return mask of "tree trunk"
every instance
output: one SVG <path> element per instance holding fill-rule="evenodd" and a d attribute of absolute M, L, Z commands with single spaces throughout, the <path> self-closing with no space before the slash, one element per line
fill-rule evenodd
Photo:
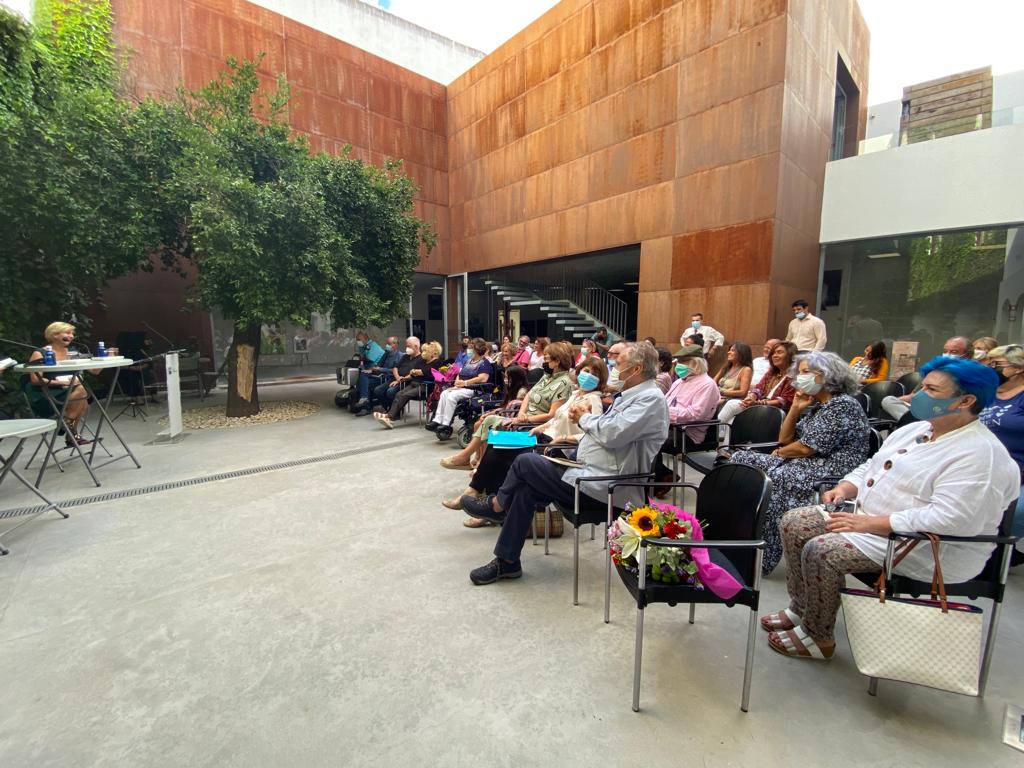
<path fill-rule="evenodd" d="M 261 324 L 243 325 L 236 323 L 234 327 L 233 341 L 228 353 L 228 394 L 226 414 L 229 417 L 243 417 L 255 415 L 260 412 L 257 387 L 256 373 L 261 341 Z"/>

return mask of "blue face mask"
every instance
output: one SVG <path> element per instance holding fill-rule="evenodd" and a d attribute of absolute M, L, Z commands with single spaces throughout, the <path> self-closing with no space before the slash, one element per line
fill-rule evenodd
<path fill-rule="evenodd" d="M 803 319 L 807 316 L 806 312 L 797 312 L 796 314 L 795 312 L 795 317 L 799 320 Z"/>
<path fill-rule="evenodd" d="M 958 401 L 961 397 L 941 398 L 934 398 L 928 395 L 923 389 L 912 396 L 910 409 L 913 416 L 920 420 L 926 420 L 937 417 L 957 413 L 949 410 L 949 406 Z"/>
<path fill-rule="evenodd" d="M 394 351 L 394 349 L 393 345 L 389 344 L 388 343 L 385 347 L 386 352 L 390 352 Z"/>
<path fill-rule="evenodd" d="M 691 325 L 693 329 L 697 329 L 701 327 L 701 322 L 699 321 L 693 321 L 692 320 Z"/>
<path fill-rule="evenodd" d="M 578 373 L 577 382 L 581 390 L 588 392 L 592 391 L 597 388 L 599 381 L 598 377 L 586 371 Z"/>

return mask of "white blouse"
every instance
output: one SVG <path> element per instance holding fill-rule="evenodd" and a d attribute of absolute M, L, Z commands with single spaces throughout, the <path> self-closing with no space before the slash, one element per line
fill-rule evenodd
<path fill-rule="evenodd" d="M 889 516 L 893 531 L 910 531 L 963 536 L 994 535 L 1009 503 L 1018 497 L 1020 489 L 1019 469 L 1002 444 L 980 421 L 976 420 L 931 442 L 920 442 L 933 431 L 929 421 L 915 422 L 893 432 L 885 441 L 876 455 L 844 478 L 858 488 L 857 509 L 867 514 Z M 939 551 L 945 582 L 954 583 L 973 578 L 981 571 L 993 548 L 992 544 L 943 542 Z M 895 572 L 920 580 L 931 581 L 933 569 L 932 549 L 922 542 L 903 560 Z M 887 546 L 887 538 L 865 533 L 843 533 L 845 537 L 869 558 L 880 564 L 884 562 Z"/>
<path fill-rule="evenodd" d="M 575 403 L 589 400 L 592 414 L 601 415 L 603 410 L 600 394 L 596 392 L 588 392 L 580 396 L 580 389 L 575 389 L 570 396 L 556 411 L 553 417 L 546 423 L 541 431 L 556 442 L 561 438 L 581 434 L 582 430 L 577 424 L 570 421 L 568 417 L 570 407 Z"/>

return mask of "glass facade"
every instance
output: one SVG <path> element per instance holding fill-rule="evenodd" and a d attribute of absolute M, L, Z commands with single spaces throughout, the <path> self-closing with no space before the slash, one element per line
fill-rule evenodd
<path fill-rule="evenodd" d="M 891 357 L 894 343 L 908 342 L 899 346 L 904 355 L 912 353 L 917 365 L 942 352 L 943 341 L 952 336 L 966 336 L 973 340 L 985 336 L 993 336 L 1001 343 L 1020 343 L 1024 337 L 1022 322 L 1024 303 L 1024 239 L 1017 228 L 931 234 L 834 244 L 825 247 L 819 311 L 828 328 L 829 348 L 850 359 L 875 340 L 884 340 Z"/>

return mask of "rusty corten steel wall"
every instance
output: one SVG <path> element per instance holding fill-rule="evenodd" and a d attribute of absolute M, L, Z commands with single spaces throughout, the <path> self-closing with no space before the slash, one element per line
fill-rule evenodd
<path fill-rule="evenodd" d="M 637 243 L 641 245 L 639 332 L 670 344 L 692 311 L 703 311 L 709 322 L 732 338 L 755 342 L 784 330 L 793 297 L 814 298 L 818 274 L 818 233 L 824 173 L 830 143 L 836 62 L 841 58 L 861 93 L 856 136 L 862 139 L 866 123 L 867 28 L 853 0 L 564 0 L 446 87 L 243 0 L 113 0 L 118 42 L 132 51 L 127 86 L 132 93 L 169 95 L 180 81 L 193 88 L 213 78 L 226 57 L 267 53 L 260 70 L 268 83 L 277 72 L 284 73 L 295 91 L 290 118 L 316 149 L 336 151 L 346 142 L 371 163 L 400 156 L 422 189 L 417 212 L 435 223 L 441 242 L 420 269 L 443 273 L 471 272 Z"/>
<path fill-rule="evenodd" d="M 824 170 L 830 142 L 836 62 L 841 55 L 862 93 L 866 91 L 868 31 L 853 0 L 779 0 L 565 0 L 448 86 L 452 272 L 472 271 L 637 243 L 642 244 L 638 332 L 672 344 L 693 311 L 703 311 L 709 322 L 731 337 L 756 342 L 785 328 L 793 297 L 814 298 L 818 269 L 818 231 Z M 863 99 L 858 129 L 862 138 L 867 113 Z"/>

